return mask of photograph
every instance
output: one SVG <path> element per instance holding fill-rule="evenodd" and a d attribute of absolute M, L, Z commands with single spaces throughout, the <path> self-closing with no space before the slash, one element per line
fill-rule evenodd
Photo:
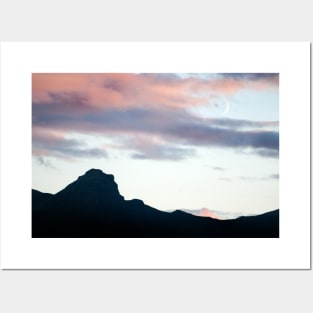
<path fill-rule="evenodd" d="M 70 73 L 32 72 L 31 77 L 32 158 L 31 223 L 31 238 L 279 238 L 279 72 L 187 73 Z"/>

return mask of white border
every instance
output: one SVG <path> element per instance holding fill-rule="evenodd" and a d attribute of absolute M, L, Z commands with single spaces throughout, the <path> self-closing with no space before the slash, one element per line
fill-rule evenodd
<path fill-rule="evenodd" d="M 310 269 L 310 47 L 309 43 L 1 43 L 1 268 L 9 269 L 194 269 Z M 31 239 L 30 191 L 31 185 L 31 72 L 212 72 L 280 72 L 280 238 L 272 239 Z"/>

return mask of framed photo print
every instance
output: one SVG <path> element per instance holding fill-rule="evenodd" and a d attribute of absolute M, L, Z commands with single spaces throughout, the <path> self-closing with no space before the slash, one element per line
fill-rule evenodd
<path fill-rule="evenodd" d="M 106 43 L 1 43 L 1 267 L 6 269 L 310 269 L 310 43 L 155 43 Z"/>

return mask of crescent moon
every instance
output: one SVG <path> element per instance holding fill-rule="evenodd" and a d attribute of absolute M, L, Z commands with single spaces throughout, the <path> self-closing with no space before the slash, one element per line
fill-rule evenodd
<path fill-rule="evenodd" d="M 223 113 L 221 114 L 225 115 L 229 112 L 230 108 L 230 104 L 228 100 L 226 100 L 225 108 Z"/>

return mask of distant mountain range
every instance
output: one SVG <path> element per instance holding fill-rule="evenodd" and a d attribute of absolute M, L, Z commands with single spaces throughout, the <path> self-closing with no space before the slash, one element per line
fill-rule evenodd
<path fill-rule="evenodd" d="M 181 210 L 188 213 L 198 216 L 205 217 L 209 217 L 221 220 L 229 219 L 233 219 L 238 217 L 243 216 L 243 213 L 235 212 L 219 211 L 213 210 L 209 210 L 209 209 L 204 207 L 198 210 L 183 209 L 179 209 Z M 253 216 L 258 214 L 251 214 L 248 216 Z"/>
<path fill-rule="evenodd" d="M 32 189 L 32 238 L 39 238 L 212 238 L 268 238 L 279 237 L 279 210 L 273 211 L 255 216 L 244 217 L 228 220 L 220 220 L 210 217 L 196 216 L 179 210 L 172 212 L 161 211 L 147 205 L 140 199 L 126 200 L 119 193 L 117 184 L 115 183 L 113 175 L 106 174 L 97 169 L 91 169 L 64 189 L 53 195 Z"/>

